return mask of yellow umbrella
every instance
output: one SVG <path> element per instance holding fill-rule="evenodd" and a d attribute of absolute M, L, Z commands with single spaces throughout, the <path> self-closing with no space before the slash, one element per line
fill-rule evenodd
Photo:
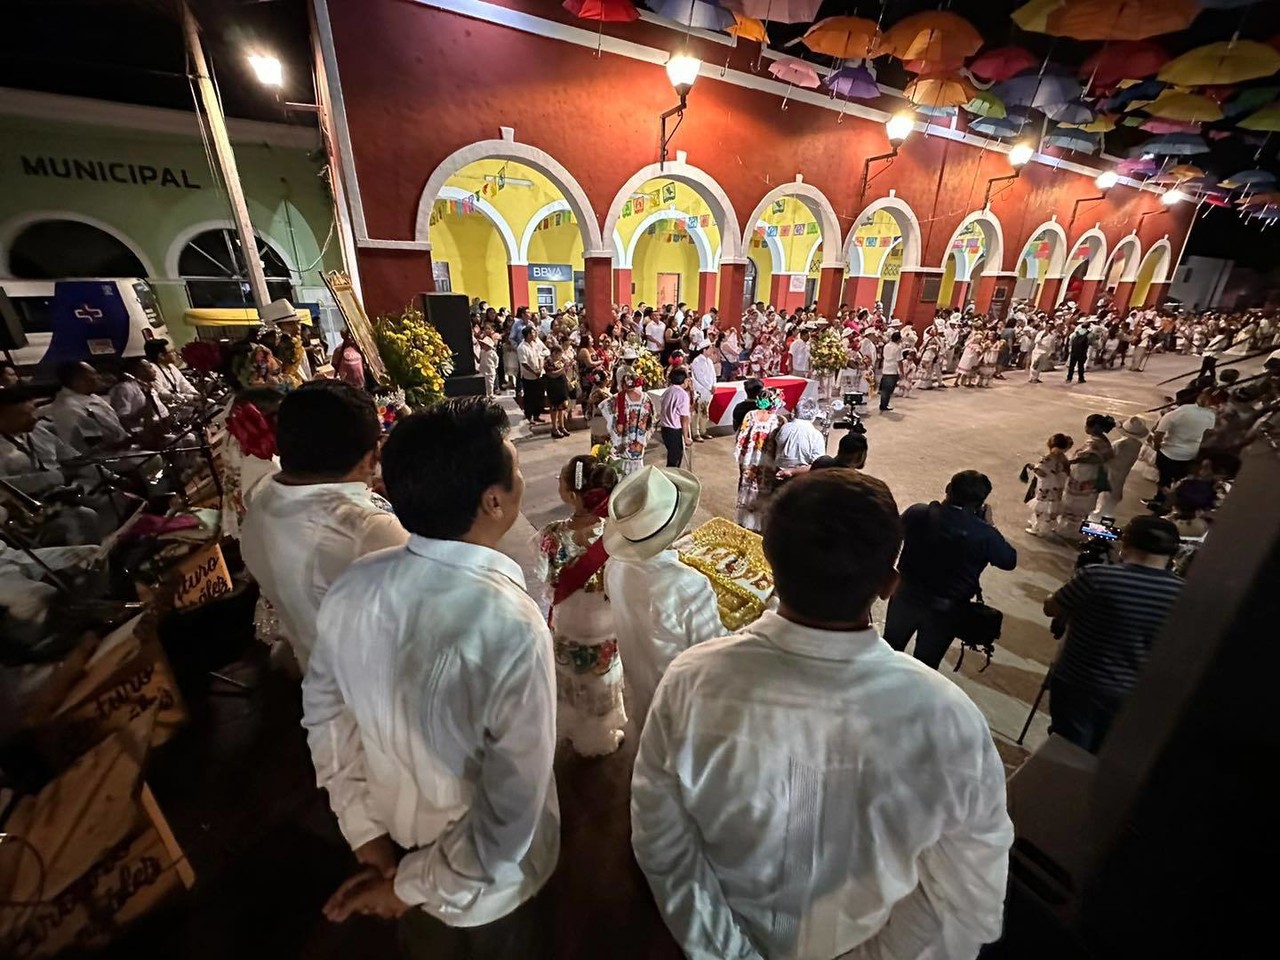
<path fill-rule="evenodd" d="M 1067 0 L 1047 15 L 1045 29 L 1041 32 L 1082 40 L 1137 40 L 1186 29 L 1200 12 L 1201 7 L 1193 0 Z"/>
<path fill-rule="evenodd" d="M 837 16 L 823 19 L 814 24 L 801 38 L 801 42 L 812 51 L 844 60 L 866 58 L 873 44 L 878 31 L 877 23 L 869 19 L 852 16 Z"/>
<path fill-rule="evenodd" d="M 918 60 L 940 63 L 961 61 L 977 52 L 985 42 L 977 30 L 963 17 L 947 11 L 927 11 L 906 17 L 884 33 L 873 52 L 873 56 L 891 55 L 903 61 Z"/>
<path fill-rule="evenodd" d="M 745 40 L 753 40 L 765 44 L 769 43 L 764 23 L 758 19 L 734 12 L 735 23 L 727 28 L 728 33 Z"/>
<path fill-rule="evenodd" d="M 911 102 L 917 105 L 935 108 L 962 106 L 974 98 L 978 92 L 976 88 L 970 81 L 959 75 L 921 75 L 906 86 L 904 96 Z"/>
<path fill-rule="evenodd" d="M 1276 132 L 1280 131 L 1280 103 L 1271 103 L 1237 123 L 1239 128 L 1256 131 Z"/>
<path fill-rule="evenodd" d="M 1201 177 L 1205 175 L 1204 170 L 1192 164 L 1181 164 L 1170 168 L 1169 170 L 1165 171 L 1164 176 L 1180 181 Z"/>
<path fill-rule="evenodd" d="M 1095 119 L 1087 123 L 1079 124 L 1059 123 L 1059 127 L 1070 127 L 1091 133 L 1104 133 L 1114 131 L 1117 125 L 1114 117 L 1106 114 L 1099 114 Z"/>
<path fill-rule="evenodd" d="M 1183 86 L 1208 86 L 1227 85 L 1271 75 L 1280 70 L 1280 52 L 1266 44 L 1248 40 L 1236 40 L 1209 44 L 1196 48 L 1168 62 L 1157 74 L 1159 80 Z"/>
<path fill-rule="evenodd" d="M 1153 101 L 1146 103 L 1143 109 L 1153 116 L 1174 120 L 1193 122 L 1209 122 L 1222 119 L 1224 115 L 1219 105 L 1207 97 L 1198 94 L 1174 91 L 1166 91 Z"/>
<path fill-rule="evenodd" d="M 1064 4 L 1067 0 L 1030 0 L 1030 2 L 1014 11 L 1010 17 L 1025 31 L 1047 33 L 1048 17 Z"/>

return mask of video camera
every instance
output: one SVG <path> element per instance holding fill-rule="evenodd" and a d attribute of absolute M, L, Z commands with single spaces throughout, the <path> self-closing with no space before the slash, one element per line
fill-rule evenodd
<path fill-rule="evenodd" d="M 857 411 L 858 406 L 866 406 L 866 393 L 851 391 L 842 394 L 842 400 L 833 403 L 831 408 L 833 413 L 846 412 L 846 418 L 832 422 L 830 426 L 851 430 L 861 422 L 861 418 Z"/>
<path fill-rule="evenodd" d="M 1089 565 L 1111 563 L 1115 561 L 1112 555 L 1113 545 L 1120 540 L 1120 531 L 1116 529 L 1114 517 L 1102 517 L 1099 521 L 1086 520 L 1081 523 L 1079 530 L 1084 539 L 1076 560 L 1075 566 L 1077 570 Z"/>

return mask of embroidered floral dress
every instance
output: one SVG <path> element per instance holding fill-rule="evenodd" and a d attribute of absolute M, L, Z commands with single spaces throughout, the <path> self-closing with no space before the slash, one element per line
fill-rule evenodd
<path fill-rule="evenodd" d="M 557 688 L 557 729 L 560 737 L 569 739 L 574 750 L 585 757 L 610 754 L 621 744 L 626 717 L 623 699 L 623 673 L 610 605 L 604 590 L 603 565 L 581 588 L 551 607 L 550 621 L 553 635 Z M 591 528 L 575 530 L 569 520 L 553 521 L 540 532 L 536 571 L 545 588 L 549 604 L 562 573 L 579 559 L 603 532 L 603 520 Z M 575 531 L 587 544 L 575 541 Z"/>
<path fill-rule="evenodd" d="M 624 475 L 630 475 L 642 467 L 646 446 L 656 423 L 654 406 L 648 395 L 643 393 L 638 401 L 628 396 L 616 397 L 605 405 L 605 416 L 615 457 L 622 462 Z M 624 408 L 620 417 L 618 411 L 620 405 Z"/>
<path fill-rule="evenodd" d="M 766 481 L 766 471 L 774 469 L 767 442 L 783 421 L 774 409 L 756 409 L 747 414 L 739 431 L 736 444 L 736 457 L 740 473 L 738 488 L 736 522 L 745 529 L 759 531 L 763 529 L 763 520 L 772 483 Z"/>
<path fill-rule="evenodd" d="M 1061 453 L 1046 454 L 1034 468 L 1036 483 L 1035 496 L 1031 506 L 1031 520 L 1028 531 L 1038 535 L 1043 535 L 1052 532 L 1061 508 L 1061 502 L 1070 471 L 1069 463 L 1065 455 Z"/>

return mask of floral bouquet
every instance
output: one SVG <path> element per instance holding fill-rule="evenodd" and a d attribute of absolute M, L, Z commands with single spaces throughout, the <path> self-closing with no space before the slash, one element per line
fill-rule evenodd
<path fill-rule="evenodd" d="M 842 337 L 832 328 L 827 328 L 819 333 L 814 341 L 811 353 L 811 366 L 814 371 L 821 374 L 837 374 L 849 364 L 848 354 Z"/>
<path fill-rule="evenodd" d="M 623 476 L 623 463 L 615 457 L 612 446 L 607 443 L 600 443 L 592 447 L 590 451 L 591 456 L 614 471 L 620 480 Z"/>
<path fill-rule="evenodd" d="M 221 344 L 210 341 L 194 340 L 183 346 L 180 352 L 183 359 L 190 368 L 205 373 L 218 373 L 225 370 L 228 358 Z"/>
<path fill-rule="evenodd" d="M 384 432 L 389 432 L 394 426 L 403 413 L 406 403 L 406 396 L 403 390 L 398 389 L 389 393 L 376 394 L 373 398 L 377 408 L 378 416 Z"/>
<path fill-rule="evenodd" d="M 402 392 L 405 401 L 415 409 L 423 409 L 444 398 L 444 378 L 452 372 L 454 364 L 453 355 L 436 328 L 427 322 L 422 312 L 411 305 L 399 313 L 382 315 L 374 321 L 375 340 L 393 386 Z"/>
<path fill-rule="evenodd" d="M 637 360 L 631 363 L 636 374 L 644 379 L 646 385 L 650 388 L 660 387 L 664 380 L 664 373 L 658 360 L 646 350 L 641 352 Z"/>

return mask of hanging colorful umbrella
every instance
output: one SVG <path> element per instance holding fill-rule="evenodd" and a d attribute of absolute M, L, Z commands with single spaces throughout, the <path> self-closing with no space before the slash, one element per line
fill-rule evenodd
<path fill-rule="evenodd" d="M 1272 75 L 1280 70 L 1280 53 L 1266 44 L 1248 40 L 1232 40 L 1198 47 L 1168 62 L 1158 73 L 1158 78 L 1166 82 L 1184 86 L 1226 85 Z"/>
<path fill-rule="evenodd" d="M 812 51 L 842 60 L 867 58 L 878 31 L 877 22 L 864 18 L 849 16 L 837 16 L 823 19 L 814 24 L 799 40 Z"/>
<path fill-rule="evenodd" d="M 916 74 L 932 73 L 936 74 L 951 73 L 957 73 L 964 65 L 964 58 L 951 61 L 939 62 L 916 59 L 902 62 L 902 66 L 905 71 Z"/>
<path fill-rule="evenodd" d="M 1049 16 L 1063 5 L 1066 0 L 1032 0 L 1011 13 L 1011 18 L 1024 30 L 1043 33 L 1047 32 Z"/>
<path fill-rule="evenodd" d="M 828 75 L 822 83 L 835 94 L 852 99 L 872 99 L 878 97 L 881 92 L 874 75 L 866 66 L 844 67 Z"/>
<path fill-rule="evenodd" d="M 565 0 L 562 6 L 573 15 L 583 19 L 602 22 L 630 22 L 639 19 L 639 13 L 631 0 Z"/>
<path fill-rule="evenodd" d="M 1043 111 L 1048 118 L 1056 122 L 1077 125 L 1089 123 L 1094 119 L 1096 112 L 1081 102 L 1076 101 L 1044 107 Z"/>
<path fill-rule="evenodd" d="M 903 92 L 904 96 L 912 103 L 923 106 L 940 107 L 960 106 L 971 100 L 978 92 L 971 82 L 959 75 L 941 75 L 937 76 L 925 74 L 918 77 L 906 86 Z"/>
<path fill-rule="evenodd" d="M 1116 167 L 1116 172 L 1122 176 L 1137 177 L 1145 177 L 1155 173 L 1158 167 L 1154 160 L 1145 159 L 1138 157 L 1133 157 L 1119 162 Z"/>
<path fill-rule="evenodd" d="M 1277 179 L 1276 174 L 1260 169 L 1252 169 L 1239 172 L 1221 181 L 1220 186 L 1230 189 L 1237 189 L 1242 187 L 1259 185 L 1274 184 Z"/>
<path fill-rule="evenodd" d="M 1116 120 L 1114 116 L 1104 114 L 1100 114 L 1089 122 L 1076 124 L 1059 122 L 1059 126 L 1075 127 L 1085 132 L 1092 133 L 1103 133 L 1110 132 L 1116 129 Z"/>
<path fill-rule="evenodd" d="M 735 23 L 726 29 L 728 33 L 741 39 L 757 41 L 762 44 L 768 44 L 768 37 L 764 23 L 758 19 L 735 13 Z"/>
<path fill-rule="evenodd" d="M 993 93 L 989 91 L 980 91 L 963 106 L 967 111 L 978 116 L 999 119 L 1005 118 L 1007 114 L 1006 105 Z"/>
<path fill-rule="evenodd" d="M 1190 164 L 1180 164 L 1172 167 L 1165 171 L 1165 175 L 1174 178 L 1179 181 L 1189 180 L 1204 176 L 1204 170 L 1197 166 Z"/>
<path fill-rule="evenodd" d="M 1223 110 L 1225 116 L 1230 117 L 1242 116 L 1252 112 L 1280 97 L 1280 86 L 1266 86 L 1246 89 L 1237 94 L 1224 105 Z"/>
<path fill-rule="evenodd" d="M 1029 51 L 1019 46 L 1005 46 L 985 51 L 975 58 L 969 65 L 970 72 L 976 77 L 984 81 L 995 82 L 1006 80 L 1016 75 L 1039 65 L 1042 60 Z"/>
<path fill-rule="evenodd" d="M 780 80 L 800 87 L 812 89 L 820 86 L 820 81 L 817 73 L 813 66 L 801 60 L 790 58 L 786 58 L 773 62 L 768 69 L 771 74 Z"/>
<path fill-rule="evenodd" d="M 1075 152 L 1092 154 L 1098 150 L 1100 145 L 1099 139 L 1096 135 L 1088 134 L 1078 130 L 1057 128 L 1042 140 L 1044 146 L 1051 146 Z"/>
<path fill-rule="evenodd" d="M 1275 132 L 1280 131 L 1280 104 L 1273 103 L 1267 106 L 1238 122 L 1237 126 L 1242 129 L 1256 131 Z"/>
<path fill-rule="evenodd" d="M 914 112 L 918 115 L 934 117 L 953 117 L 958 115 L 958 107 L 934 107 L 926 105 L 917 105 Z"/>
<path fill-rule="evenodd" d="M 1180 133 L 1199 133 L 1201 129 L 1201 124 L 1197 122 L 1192 122 L 1162 119 L 1153 117 L 1142 121 L 1138 126 L 1141 130 L 1155 134 Z"/>
<path fill-rule="evenodd" d="M 1015 77 L 995 85 L 991 90 L 1009 106 L 1025 106 L 1040 109 L 1077 100 L 1083 92 L 1083 88 L 1075 79 L 1056 72 L 1045 72 L 1037 74 L 1027 74 Z"/>
<path fill-rule="evenodd" d="M 684 26 L 715 31 L 724 31 L 734 24 L 734 17 L 730 11 L 704 0 L 647 0 L 647 5 L 654 13 L 672 20 Z"/>
<path fill-rule="evenodd" d="M 1136 149 L 1142 153 L 1147 153 L 1159 156 L 1192 156 L 1209 152 L 1209 147 L 1200 136 L 1192 134 L 1169 134 L 1153 138 Z"/>
<path fill-rule="evenodd" d="M 720 0 L 720 5 L 736 13 L 763 21 L 771 21 L 777 23 L 808 23 L 816 19 L 822 0 Z"/>
<path fill-rule="evenodd" d="M 1143 78 L 1153 75 L 1169 61 L 1169 56 L 1162 47 L 1150 40 L 1120 42 L 1105 45 L 1082 63 L 1078 75 L 1086 80 L 1090 87 L 1111 87 L 1123 80 Z"/>
<path fill-rule="evenodd" d="M 976 119 L 969 123 L 969 131 L 985 136 L 999 138 L 1010 137 L 1019 133 L 1021 125 L 1005 118 L 989 117 Z"/>
<path fill-rule="evenodd" d="M 1103 109 L 1109 112 L 1117 112 L 1127 110 L 1133 105 L 1141 101 L 1150 101 L 1155 99 L 1164 91 L 1165 87 L 1159 80 L 1146 80 L 1123 88 L 1103 103 Z"/>
<path fill-rule="evenodd" d="M 890 55 L 904 61 L 923 60 L 939 64 L 962 60 L 976 53 L 983 44 L 982 37 L 970 23 L 959 15 L 946 11 L 927 11 L 906 17 L 883 34 L 876 46 L 873 56 Z"/>
<path fill-rule="evenodd" d="M 1066 0 L 1047 15 L 1044 33 L 1081 40 L 1137 40 L 1187 29 L 1202 9 L 1194 0 Z"/>
<path fill-rule="evenodd" d="M 1171 90 L 1164 93 L 1154 101 L 1146 104 L 1143 108 L 1148 114 L 1166 119 L 1194 122 L 1210 122 L 1222 119 L 1223 114 L 1220 106 L 1208 98 L 1198 94 L 1180 92 Z"/>

